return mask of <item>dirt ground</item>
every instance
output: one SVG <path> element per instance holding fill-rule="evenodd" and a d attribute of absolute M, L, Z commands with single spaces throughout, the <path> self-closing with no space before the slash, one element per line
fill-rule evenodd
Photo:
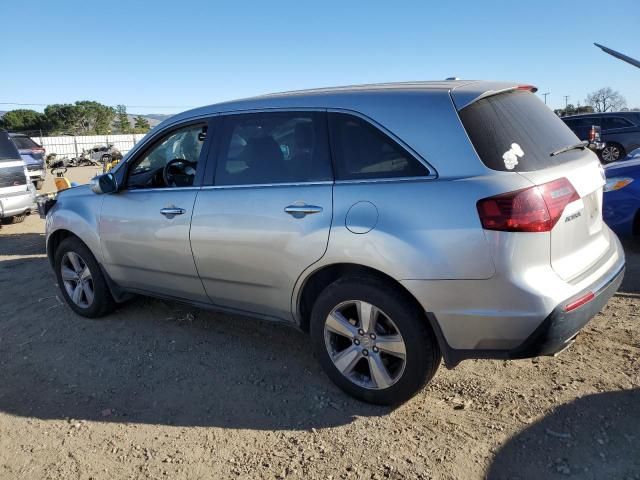
<path fill-rule="evenodd" d="M 199 310 L 180 304 L 144 298 L 135 299 L 107 318 L 92 321 L 78 317 L 62 303 L 44 251 L 43 221 L 33 215 L 20 225 L 5 226 L 0 232 L 0 479 L 207 478 L 429 479 L 520 478 L 640 479 L 640 244 L 626 243 L 628 270 L 620 292 L 584 330 L 572 347 L 557 357 L 515 361 L 467 361 L 451 372 L 442 366 L 432 383 L 412 400 L 395 410 L 365 405 L 345 395 L 328 380 L 311 354 L 306 335 L 291 328 Z M 78 169 L 71 174 L 79 179 L 88 172 Z"/>

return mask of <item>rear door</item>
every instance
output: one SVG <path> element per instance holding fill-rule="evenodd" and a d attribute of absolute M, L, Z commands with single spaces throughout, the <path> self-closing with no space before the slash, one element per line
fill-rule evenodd
<path fill-rule="evenodd" d="M 220 135 L 216 135 L 216 165 L 209 178 L 210 186 L 204 186 L 197 196 L 191 226 L 191 245 L 199 274 L 211 302 L 226 308 L 251 312 L 291 321 L 291 296 L 296 280 L 307 267 L 321 258 L 326 250 L 332 218 L 332 176 L 328 148 L 325 112 L 294 111 L 229 115 L 222 119 Z"/>
<path fill-rule="evenodd" d="M 602 193 L 605 180 L 602 168 L 595 154 L 586 148 L 565 149 L 579 144 L 579 139 L 555 114 L 529 91 L 516 90 L 484 98 L 462 109 L 459 115 L 483 163 L 494 170 L 515 172 L 528 180 L 534 185 L 540 185 L 566 177 L 579 197 L 569 202 L 565 207 L 559 220 L 550 232 L 550 261 L 553 268 L 563 280 L 573 280 L 593 267 L 608 253 L 611 243 L 611 233 L 602 222 Z M 566 196 L 567 192 L 562 188 L 550 194 L 558 198 Z M 539 233 L 519 233 L 523 235 L 536 235 Z"/>

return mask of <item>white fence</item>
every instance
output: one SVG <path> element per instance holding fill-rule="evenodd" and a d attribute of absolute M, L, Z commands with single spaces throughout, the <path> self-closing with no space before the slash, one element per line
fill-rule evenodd
<path fill-rule="evenodd" d="M 55 153 L 60 157 L 68 157 L 70 158 L 79 156 L 84 150 L 88 150 L 98 145 L 102 145 L 113 144 L 123 155 L 126 153 L 146 135 L 144 134 L 123 134 L 119 135 L 104 135 L 80 136 L 32 137 L 33 140 L 43 146 L 46 150 L 47 154 Z"/>

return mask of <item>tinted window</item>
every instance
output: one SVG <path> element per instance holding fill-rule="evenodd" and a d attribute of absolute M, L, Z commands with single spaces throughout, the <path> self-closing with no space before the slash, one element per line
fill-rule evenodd
<path fill-rule="evenodd" d="M 18 151 L 16 147 L 9 137 L 7 133 L 0 131 L 0 160 L 20 160 L 21 158 Z"/>
<path fill-rule="evenodd" d="M 311 112 L 279 112 L 232 115 L 225 118 L 223 122 L 222 135 L 216 169 L 215 181 L 216 185 L 243 185 L 319 181 L 332 180 L 325 123 L 323 114 Z"/>
<path fill-rule="evenodd" d="M 490 169 L 508 171 L 531 171 L 538 170 L 562 163 L 572 156 L 565 154 L 550 156 L 551 153 L 564 147 L 576 144 L 580 141 L 571 130 L 541 101 L 533 93 L 522 91 L 514 91 L 487 97 L 471 104 L 460 111 L 460 118 L 482 162 Z"/>
<path fill-rule="evenodd" d="M 18 149 L 24 150 L 28 149 L 39 148 L 41 147 L 29 137 L 19 136 L 13 136 L 12 139 Z"/>
<path fill-rule="evenodd" d="M 193 186 L 201 151 L 206 134 L 206 126 L 199 124 L 179 129 L 167 135 L 145 152 L 132 164 L 127 185 L 131 188 L 152 188 Z"/>
<path fill-rule="evenodd" d="M 330 117 L 330 126 L 332 149 L 336 171 L 336 179 L 342 180 L 411 177 L 428 175 L 427 168 L 380 130 L 364 120 L 352 115 L 332 113 Z"/>
<path fill-rule="evenodd" d="M 621 117 L 610 117 L 606 116 L 608 117 L 603 117 L 602 122 L 602 129 L 605 130 L 621 128 L 625 128 L 633 126 L 633 124 L 625 119 Z"/>

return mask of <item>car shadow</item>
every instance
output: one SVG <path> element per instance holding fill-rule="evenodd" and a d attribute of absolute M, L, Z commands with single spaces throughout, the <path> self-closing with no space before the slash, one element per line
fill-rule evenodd
<path fill-rule="evenodd" d="M 588 395 L 561 406 L 552 413 L 510 439 L 497 453 L 487 472 L 486 478 L 491 480 L 508 479 L 569 478 L 592 479 L 616 479 L 637 478 L 640 471 L 640 389 L 634 389 Z"/>
<path fill-rule="evenodd" d="M 0 231 L 0 256 L 23 255 L 37 255 L 46 253 L 45 234 L 41 233 L 29 233 L 15 234 L 10 231 L 13 225 L 4 225 Z"/>
<path fill-rule="evenodd" d="M 311 354 L 307 335 L 291 327 L 199 310 L 185 305 L 140 297 L 122 306 L 114 313 L 102 319 L 90 320 L 75 315 L 62 301 L 46 257 L 0 260 L 0 371 L 0 410 L 15 415 L 45 419 L 70 419 L 194 426 L 287 430 L 329 427 L 349 423 L 357 416 L 386 415 L 391 410 L 361 403 L 344 394 L 329 381 Z"/>
<path fill-rule="evenodd" d="M 640 240 L 637 238 L 623 238 L 622 241 L 626 256 L 626 268 L 625 277 L 619 291 L 624 294 L 640 295 Z"/>

